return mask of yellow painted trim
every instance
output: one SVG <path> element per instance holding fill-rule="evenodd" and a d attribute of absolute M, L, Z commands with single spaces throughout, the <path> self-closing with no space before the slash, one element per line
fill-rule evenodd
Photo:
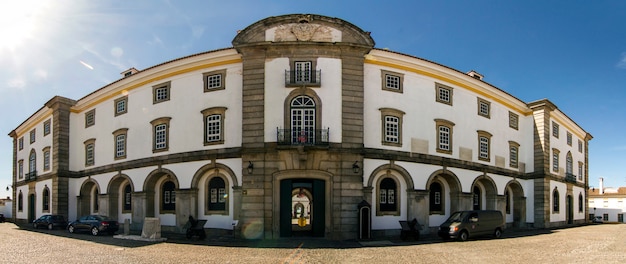
<path fill-rule="evenodd" d="M 415 73 L 433 78 L 439 80 L 450 83 L 455 85 L 466 89 L 497 102 L 512 109 L 514 109 L 525 116 L 529 116 L 533 112 L 526 109 L 521 109 L 504 101 L 493 96 L 489 93 L 485 92 L 481 89 L 461 82 L 456 81 L 446 77 L 426 71 L 394 63 L 365 58 L 365 63 L 376 65 L 389 67 L 406 71 Z"/>
<path fill-rule="evenodd" d="M 15 131 L 18 139 L 28 133 L 36 126 L 43 123 L 44 121 L 52 116 L 52 110 L 48 108 L 45 113 L 41 117 L 37 118 L 31 122 L 28 123 L 32 123 L 31 124 L 18 131 L 18 130 Z M 51 124 L 51 133 L 52 131 L 52 122 Z M 43 128 L 41 132 L 43 136 Z"/>
<path fill-rule="evenodd" d="M 152 78 L 129 86 L 124 88 L 120 87 L 116 88 L 121 90 L 114 93 L 100 98 L 96 101 L 84 106 L 78 108 L 72 107 L 70 111 L 73 113 L 79 113 L 96 105 L 101 103 L 114 97 L 121 96 L 125 94 L 129 91 L 143 86 L 147 84 L 168 78 L 174 76 L 198 70 L 212 67 L 221 66 L 225 65 L 238 63 L 242 62 L 242 58 L 228 60 L 195 66 L 175 71 Z"/>

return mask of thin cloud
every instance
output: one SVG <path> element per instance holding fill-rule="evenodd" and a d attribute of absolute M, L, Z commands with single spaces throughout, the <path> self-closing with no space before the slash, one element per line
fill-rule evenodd
<path fill-rule="evenodd" d="M 618 68 L 626 69 L 626 52 L 624 52 L 621 54 L 621 58 L 617 65 Z"/>
<path fill-rule="evenodd" d="M 26 85 L 26 80 L 20 77 L 16 77 L 8 81 L 7 85 L 11 88 L 20 88 L 20 89 L 25 87 Z"/>

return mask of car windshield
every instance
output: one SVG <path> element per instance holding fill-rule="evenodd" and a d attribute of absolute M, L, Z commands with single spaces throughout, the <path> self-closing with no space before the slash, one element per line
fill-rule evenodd
<path fill-rule="evenodd" d="M 101 221 L 108 221 L 113 220 L 107 216 L 96 216 L 96 220 L 97 219 Z"/>
<path fill-rule="evenodd" d="M 467 212 L 454 212 L 446 221 L 447 223 L 460 222 L 464 219 L 467 214 Z"/>

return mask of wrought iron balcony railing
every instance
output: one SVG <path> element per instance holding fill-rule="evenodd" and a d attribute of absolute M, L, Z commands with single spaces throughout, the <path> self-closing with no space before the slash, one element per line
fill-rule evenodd
<path fill-rule="evenodd" d="M 277 145 L 296 145 L 319 146 L 327 146 L 329 143 L 329 129 L 312 129 L 308 130 L 294 129 L 277 129 Z"/>
<path fill-rule="evenodd" d="M 316 86 L 321 86 L 321 70 L 311 71 L 293 71 L 285 70 L 285 86 L 299 86 L 303 85 Z"/>
<path fill-rule="evenodd" d="M 37 171 L 31 171 L 33 172 L 26 173 L 25 176 L 25 181 L 32 181 L 36 180 L 37 175 Z"/>
<path fill-rule="evenodd" d="M 575 175 L 571 173 L 566 173 L 565 176 L 565 180 L 566 182 L 570 182 L 575 183 L 576 181 L 576 175 Z"/>

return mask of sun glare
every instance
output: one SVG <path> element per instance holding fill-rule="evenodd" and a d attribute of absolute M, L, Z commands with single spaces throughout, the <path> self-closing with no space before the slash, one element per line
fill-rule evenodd
<path fill-rule="evenodd" d="M 22 0 L 18 1 L 3 1 L 0 4 L 0 51 L 6 50 L 13 51 L 34 35 L 39 26 L 43 23 L 42 18 L 43 12 L 49 3 L 48 1 L 26 0 Z"/>

